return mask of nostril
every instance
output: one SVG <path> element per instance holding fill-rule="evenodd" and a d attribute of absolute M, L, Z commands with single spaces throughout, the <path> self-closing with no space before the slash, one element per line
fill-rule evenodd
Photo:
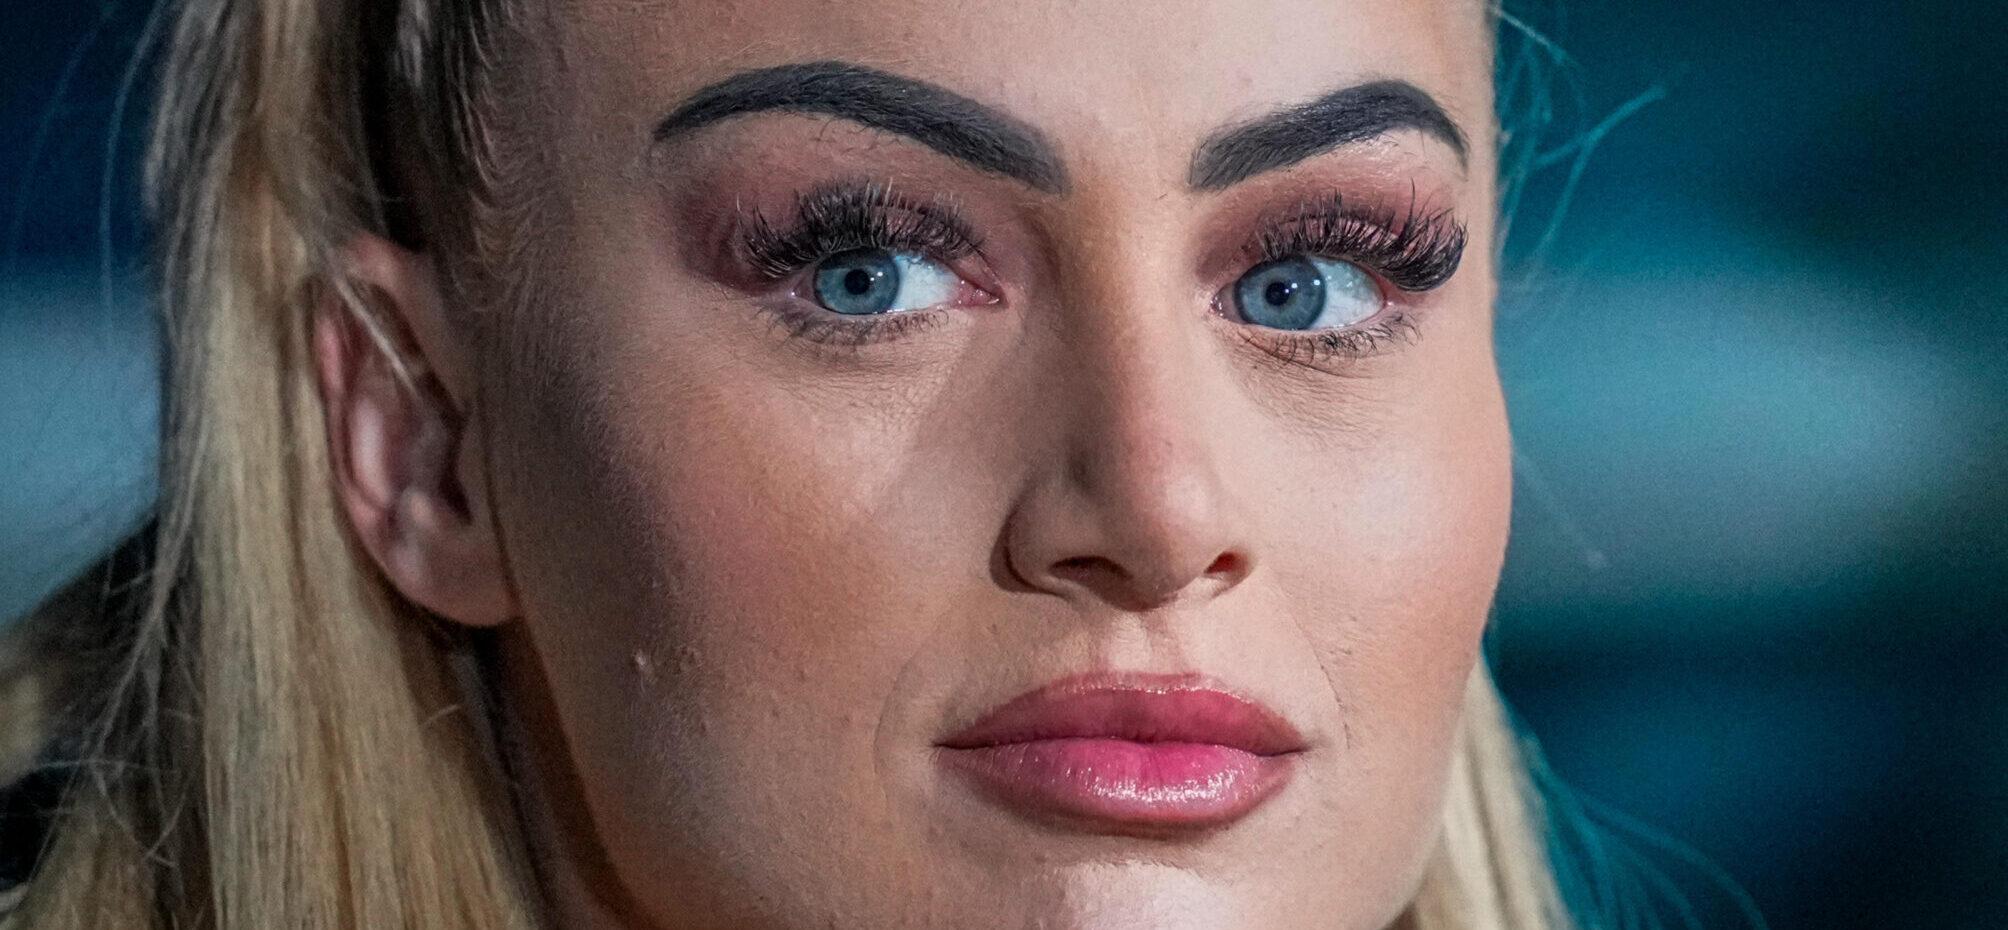
<path fill-rule="evenodd" d="M 1237 578 L 1246 572 L 1246 560 L 1237 552 L 1227 551 L 1217 556 L 1207 568 L 1204 574 L 1210 576 L 1222 576 L 1230 578 Z"/>
<path fill-rule="evenodd" d="M 1106 574 L 1121 578 L 1128 577 L 1120 566 L 1105 558 L 1094 556 L 1081 556 L 1061 559 L 1052 564 L 1051 570 L 1054 575 L 1077 581 L 1099 574 Z"/>
<path fill-rule="evenodd" d="M 1215 556 L 1203 571 L 1194 572 L 1194 563 L 1187 563 L 1184 569 L 1159 572 L 1137 572 L 1121 561 L 1101 556 L 1079 556 L 1065 558 L 1050 562 L 1044 574 L 1048 577 L 1093 591 L 1102 597 L 1127 609 L 1142 610 L 1177 598 L 1195 582 L 1202 582 L 1210 589 L 1223 590 L 1238 584 L 1250 569 L 1250 561 L 1242 552 L 1227 550 Z"/>

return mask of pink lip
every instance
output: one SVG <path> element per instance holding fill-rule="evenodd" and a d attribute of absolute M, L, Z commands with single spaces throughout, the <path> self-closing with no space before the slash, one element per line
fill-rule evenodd
<path fill-rule="evenodd" d="M 1095 821 L 1118 827 L 1203 827 L 1224 825 L 1246 815 L 1280 790 L 1293 772 L 1292 758 L 1306 747 L 1301 735 L 1282 717 L 1266 707 L 1209 686 L 1194 675 L 1093 674 L 1062 680 L 1013 698 L 939 744 L 941 761 L 997 800 L 1029 814 Z"/>

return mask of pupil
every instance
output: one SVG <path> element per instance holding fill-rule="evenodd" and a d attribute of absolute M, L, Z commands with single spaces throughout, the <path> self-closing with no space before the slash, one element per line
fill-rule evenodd
<path fill-rule="evenodd" d="M 1235 285 L 1234 300 L 1240 316 L 1248 322 L 1268 328 L 1298 330 L 1309 328 L 1318 322 L 1326 307 L 1327 283 L 1317 265 L 1306 256 L 1296 255 L 1276 259 L 1250 269 Z"/>
<path fill-rule="evenodd" d="M 850 270 L 844 277 L 843 282 L 845 290 L 852 295 L 861 296 L 869 292 L 872 286 L 874 276 L 867 270 L 860 268 Z"/>
<path fill-rule="evenodd" d="M 814 280 L 814 296 L 819 305 L 834 312 L 853 315 L 880 314 L 894 309 L 902 292 L 899 264 L 895 255 L 883 249 L 855 249 L 833 256 L 817 267 Z"/>

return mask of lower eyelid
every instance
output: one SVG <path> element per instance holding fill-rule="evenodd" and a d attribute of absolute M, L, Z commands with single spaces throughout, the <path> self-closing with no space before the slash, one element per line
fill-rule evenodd
<path fill-rule="evenodd" d="M 1216 291 L 1207 314 L 1215 325 L 1231 328 L 1227 331 L 1247 345 L 1281 362 L 1331 373 L 1344 373 L 1343 367 L 1387 355 L 1419 338 L 1418 318 L 1426 309 L 1415 301 L 1422 293 L 1403 291 L 1388 283 L 1377 270 L 1361 266 L 1375 281 L 1384 299 L 1379 309 L 1360 322 L 1349 326 L 1304 330 L 1291 330 L 1266 327 L 1243 320 L 1233 305 L 1233 282 Z"/>
<path fill-rule="evenodd" d="M 1376 322 L 1350 329 L 1313 331 L 1266 331 L 1247 340 L 1251 345 L 1282 362 L 1335 374 L 1347 373 L 1344 367 L 1386 356 L 1399 347 L 1392 343 L 1412 344 L 1419 334 L 1413 320 L 1404 314 L 1394 313 Z"/>
<path fill-rule="evenodd" d="M 855 316 L 845 316 L 818 306 L 813 301 L 791 296 L 778 301 L 761 301 L 758 310 L 791 341 L 850 350 L 924 331 L 947 322 L 946 315 L 957 311 L 949 307 Z"/>

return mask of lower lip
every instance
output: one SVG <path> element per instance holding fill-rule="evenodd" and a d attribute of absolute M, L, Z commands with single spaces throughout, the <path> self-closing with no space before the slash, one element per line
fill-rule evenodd
<path fill-rule="evenodd" d="M 1203 827 L 1224 825 L 1247 815 L 1285 785 L 1292 771 L 1291 755 L 1265 756 L 1218 744 L 1164 742 L 1148 743 L 1106 738 L 1060 738 L 964 749 L 943 749 L 942 762 L 970 778 L 991 796 L 1024 812 L 1150 827 Z"/>

